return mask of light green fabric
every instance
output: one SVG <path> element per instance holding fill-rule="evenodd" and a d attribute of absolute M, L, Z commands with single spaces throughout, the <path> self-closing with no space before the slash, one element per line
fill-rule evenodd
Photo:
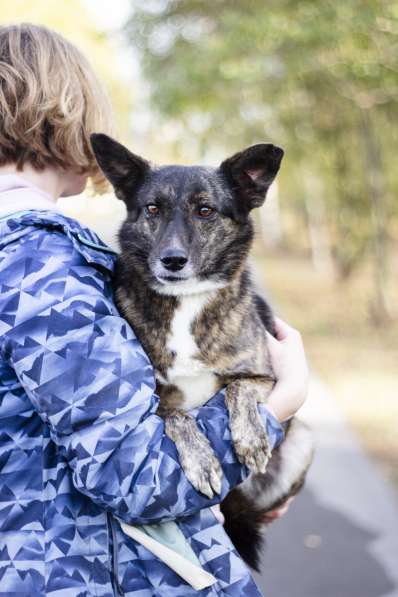
<path fill-rule="evenodd" d="M 187 540 L 182 532 L 174 521 L 167 521 L 159 524 L 143 525 L 139 526 L 140 529 L 155 540 L 181 555 L 183 557 L 187 559 L 192 563 L 200 567 L 201 565 L 196 555 L 190 546 Z"/>

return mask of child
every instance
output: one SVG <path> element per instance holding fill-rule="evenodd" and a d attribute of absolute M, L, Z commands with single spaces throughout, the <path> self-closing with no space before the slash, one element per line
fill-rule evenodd
<path fill-rule="evenodd" d="M 89 135 L 93 132 L 111 132 L 112 120 L 108 100 L 82 54 L 61 36 L 40 26 L 24 25 L 0 27 L 0 502 L 1 592 L 5 595 L 53 595 L 57 597 L 129 595 L 134 596 L 261 595 L 210 508 L 246 477 L 248 471 L 235 458 L 222 393 L 196 412 L 196 417 L 224 468 L 222 495 L 212 501 L 193 489 L 180 467 L 175 446 L 163 433 L 163 422 L 156 414 L 157 402 L 152 367 L 133 332 L 118 313 L 113 302 L 111 280 L 115 255 L 95 234 L 57 211 L 56 199 L 81 192 L 89 176 L 97 188 L 104 182 L 90 150 Z M 124 534 L 118 521 L 136 525 L 172 521 L 185 544 L 187 560 L 213 579 L 198 590 L 138 542 Z M 289 333 L 276 349 L 283 377 L 289 358 L 301 363 L 295 391 L 283 392 L 287 374 L 270 406 L 281 421 L 295 412 L 304 400 L 306 368 L 298 335 L 290 334 L 292 350 L 283 352 Z M 263 407 L 261 411 L 272 446 L 281 440 L 283 434 L 277 419 Z"/>

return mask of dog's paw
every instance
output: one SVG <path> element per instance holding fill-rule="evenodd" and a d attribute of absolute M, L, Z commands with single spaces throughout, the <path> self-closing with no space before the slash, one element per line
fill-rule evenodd
<path fill-rule="evenodd" d="M 212 449 L 207 443 L 203 443 L 200 447 L 196 447 L 190 450 L 189 454 L 185 453 L 181 460 L 184 471 L 187 477 L 196 490 L 211 498 L 216 494 L 221 494 L 222 478 L 223 473 L 221 466 Z"/>
<path fill-rule="evenodd" d="M 265 473 L 267 465 L 271 455 L 268 437 L 260 418 L 254 420 L 241 419 L 237 417 L 235 420 L 231 420 L 231 430 L 234 447 L 238 458 L 241 463 L 245 465 L 254 473 Z"/>
<path fill-rule="evenodd" d="M 165 421 L 166 431 L 168 435 L 175 443 L 179 456 L 180 462 L 186 476 L 196 490 L 211 498 L 216 494 L 221 493 L 223 471 L 206 436 L 199 430 L 195 421 L 191 416 L 185 413 L 176 412 L 171 416 L 166 417 Z"/>

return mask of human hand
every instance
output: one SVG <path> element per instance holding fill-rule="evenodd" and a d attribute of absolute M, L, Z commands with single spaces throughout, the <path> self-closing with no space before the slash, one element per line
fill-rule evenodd
<path fill-rule="evenodd" d="M 309 373 L 302 340 L 299 332 L 277 317 L 275 321 L 276 338 L 267 332 L 269 353 L 274 373 L 277 381 L 267 400 L 267 409 L 281 422 L 293 416 L 303 404 L 307 396 Z"/>
<path fill-rule="evenodd" d="M 288 510 L 290 505 L 294 499 L 294 497 L 289 497 L 279 506 L 265 513 L 262 518 L 262 524 L 269 524 L 282 517 Z M 221 525 L 225 525 L 225 517 L 221 511 L 220 506 L 221 505 L 217 504 L 210 507 L 217 520 Z"/>
<path fill-rule="evenodd" d="M 282 517 L 288 510 L 290 505 L 294 499 L 294 497 L 290 497 L 282 504 L 278 507 L 274 509 L 269 511 L 265 514 L 264 514 L 262 522 L 265 524 L 268 524 Z"/>

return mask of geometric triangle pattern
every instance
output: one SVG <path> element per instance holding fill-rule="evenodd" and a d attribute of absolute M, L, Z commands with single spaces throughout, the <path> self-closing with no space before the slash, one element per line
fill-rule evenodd
<path fill-rule="evenodd" d="M 0 219 L 0 595 L 67 597 L 110 597 L 121 592 L 128 597 L 187 597 L 194 595 L 260 596 L 260 592 L 208 506 L 216 503 L 249 474 L 237 460 L 232 445 L 222 391 L 194 414 L 224 467 L 222 496 L 211 500 L 195 491 L 181 469 L 174 444 L 164 435 L 163 421 L 156 415 L 157 401 L 152 366 L 133 332 L 119 314 L 112 299 L 112 275 L 115 257 L 95 234 L 59 213 L 34 210 Z M 204 567 L 219 580 L 212 588 L 196 593 L 151 553 L 122 533 L 116 517 L 130 524 L 147 524 L 177 519 L 179 526 Z M 268 430 L 272 444 L 280 440 L 282 431 L 275 424 Z"/>

